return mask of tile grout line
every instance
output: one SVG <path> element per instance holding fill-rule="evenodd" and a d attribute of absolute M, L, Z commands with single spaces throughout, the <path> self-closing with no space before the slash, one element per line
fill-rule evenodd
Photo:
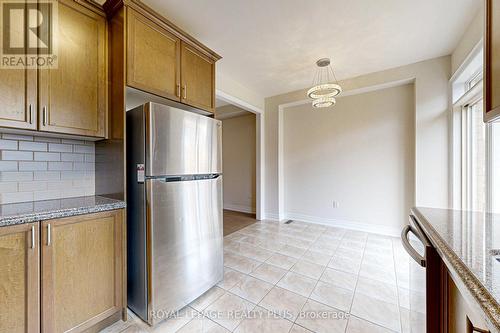
<path fill-rule="evenodd" d="M 349 327 L 350 321 L 350 317 L 352 314 L 352 308 L 358 285 L 359 281 L 360 273 L 364 258 L 366 250 L 366 248 L 368 237 L 367 238 L 364 245 L 363 252 L 360 265 L 358 272 L 356 276 L 356 281 L 355 285 L 351 302 L 349 310 L 349 319 L 345 329 L 345 333 L 346 332 L 348 327 Z"/>

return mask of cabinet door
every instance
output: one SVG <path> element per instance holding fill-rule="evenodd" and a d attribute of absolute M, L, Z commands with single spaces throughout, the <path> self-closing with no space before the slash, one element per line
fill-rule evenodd
<path fill-rule="evenodd" d="M 192 47 L 182 42 L 181 53 L 181 73 L 182 95 L 182 102 L 186 104 L 212 112 L 214 112 L 215 102 L 215 62 L 202 54 Z"/>
<path fill-rule="evenodd" d="M 79 332 L 89 329 L 103 320 L 120 312 L 125 305 L 123 298 L 124 274 L 123 233 L 123 216 L 122 210 L 112 211 L 46 221 L 42 222 L 42 332 L 47 333 L 72 332 Z"/>
<path fill-rule="evenodd" d="M 107 42 L 106 21 L 104 16 L 74 1 L 62 0 L 58 2 L 58 28 L 56 37 L 58 42 L 57 52 L 58 62 L 57 68 L 39 70 L 39 108 L 40 112 L 39 123 L 39 130 L 44 131 L 98 137 L 106 137 L 107 91 L 107 55 L 106 46 Z"/>
<path fill-rule="evenodd" d="M 135 88 L 161 96 L 178 101 L 180 93 L 179 54 L 180 46 L 180 39 L 154 23 L 142 15 L 127 7 L 127 85 Z"/>
<path fill-rule="evenodd" d="M 0 333 L 24 333 L 39 332 L 39 317 L 40 313 L 39 286 L 39 253 L 38 230 L 38 223 L 33 223 L 6 227 L 0 227 Z"/>
<path fill-rule="evenodd" d="M 0 69 L 0 126 L 5 127 L 23 129 L 37 129 L 36 98 L 36 82 L 37 78 L 35 69 Z"/>

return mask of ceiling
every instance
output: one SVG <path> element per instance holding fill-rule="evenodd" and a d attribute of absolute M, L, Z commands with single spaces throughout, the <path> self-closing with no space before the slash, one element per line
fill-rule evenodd
<path fill-rule="evenodd" d="M 337 78 L 343 79 L 450 54 L 481 5 L 479 0 L 378 0 L 253 0 L 249 1 L 237 0 L 143 0 L 149 5 L 180 27 L 223 56 L 216 69 L 222 74 L 266 97 L 308 87 L 312 82 L 316 60 L 322 57 L 331 57 Z"/>

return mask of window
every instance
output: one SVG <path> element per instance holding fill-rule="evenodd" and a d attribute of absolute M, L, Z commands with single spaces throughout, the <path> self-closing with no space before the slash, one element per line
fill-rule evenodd
<path fill-rule="evenodd" d="M 452 83 L 452 88 L 461 87 L 453 90 L 454 94 L 453 116 L 453 177 L 452 188 L 454 208 L 459 209 L 479 211 L 490 211 L 500 213 L 500 123 L 484 124 L 483 119 L 482 62 L 478 70 L 478 57 L 473 57 L 463 71 Z"/>
<path fill-rule="evenodd" d="M 490 180 L 490 204 L 489 211 L 496 213 L 500 213 L 500 123 L 498 122 L 490 124 L 491 129 L 490 134 L 491 148 L 490 146 L 491 156 L 490 163 L 491 167 Z"/>
<path fill-rule="evenodd" d="M 470 79 L 466 81 L 466 85 L 465 90 L 466 92 L 470 90 L 476 86 L 476 84 L 482 83 L 483 76 L 482 65 L 480 69 L 480 70 L 477 71 Z"/>
<path fill-rule="evenodd" d="M 461 146 L 462 164 L 462 180 L 461 207 L 470 210 L 475 210 L 482 211 L 486 209 L 486 126 L 483 122 L 482 117 L 482 106 L 483 100 L 481 98 L 468 105 L 462 106 L 462 142 Z"/>

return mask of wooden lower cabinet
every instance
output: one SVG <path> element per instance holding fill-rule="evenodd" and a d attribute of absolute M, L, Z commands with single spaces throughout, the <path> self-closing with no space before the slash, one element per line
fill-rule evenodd
<path fill-rule="evenodd" d="M 52 220 L 42 221 L 41 226 L 42 272 L 42 308 L 41 313 L 43 333 L 76 332 L 86 331 L 110 317 L 115 316 L 120 316 L 125 305 L 124 282 L 124 271 L 123 214 L 122 210 L 111 211 Z"/>
<path fill-rule="evenodd" d="M 38 223 L 0 227 L 0 333 L 34 333 L 39 332 L 39 316 L 40 310 L 39 287 L 39 260 Z"/>

